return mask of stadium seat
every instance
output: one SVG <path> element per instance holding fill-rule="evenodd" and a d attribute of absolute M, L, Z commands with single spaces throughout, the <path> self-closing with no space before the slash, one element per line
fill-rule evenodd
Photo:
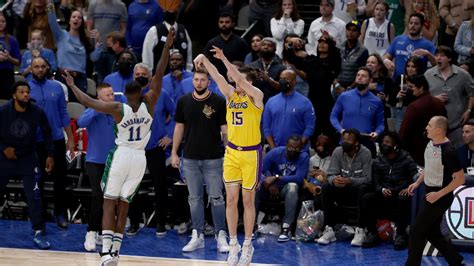
<path fill-rule="evenodd" d="M 90 96 L 95 96 L 97 95 L 96 86 L 96 82 L 93 80 L 89 78 L 87 78 L 87 94 L 92 95 Z"/>

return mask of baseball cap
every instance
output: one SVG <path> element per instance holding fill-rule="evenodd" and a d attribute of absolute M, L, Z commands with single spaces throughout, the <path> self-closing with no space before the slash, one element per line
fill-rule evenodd
<path fill-rule="evenodd" d="M 361 24 L 360 26 L 361 23 L 360 22 L 356 20 L 354 20 L 350 21 L 350 22 L 346 24 L 346 28 L 347 30 L 350 26 L 354 26 L 360 31 L 361 29 L 360 28 Z"/>

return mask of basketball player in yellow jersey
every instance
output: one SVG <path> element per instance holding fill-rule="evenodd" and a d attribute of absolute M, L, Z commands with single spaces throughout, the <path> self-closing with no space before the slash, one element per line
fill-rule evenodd
<path fill-rule="evenodd" d="M 251 262 L 254 250 L 251 240 L 255 217 L 255 190 L 259 181 L 261 166 L 261 145 L 260 123 L 263 110 L 263 93 L 251 84 L 257 75 L 252 70 L 244 68 L 238 69 L 228 61 L 221 49 L 214 46 L 210 51 L 215 53 L 214 57 L 221 60 L 227 68 L 229 78 L 236 82 L 236 87 L 231 86 L 222 75 L 220 75 L 215 66 L 202 54 L 198 55 L 194 61 L 197 67 L 205 67 L 218 86 L 227 101 L 227 112 L 226 117 L 228 129 L 228 141 L 224 158 L 224 179 L 227 197 L 226 214 L 230 239 L 230 248 L 227 261 L 229 265 L 247 265 Z M 239 260 L 240 246 L 237 239 L 238 210 L 237 205 L 241 188 L 242 192 L 244 211 L 245 240 L 243 244 L 241 256 Z"/>

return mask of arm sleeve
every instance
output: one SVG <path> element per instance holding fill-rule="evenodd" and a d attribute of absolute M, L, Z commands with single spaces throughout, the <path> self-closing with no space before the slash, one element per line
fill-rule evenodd
<path fill-rule="evenodd" d="M 308 153 L 304 152 L 299 155 L 303 157 L 299 160 L 298 161 L 298 165 L 296 166 L 296 170 L 294 174 L 292 175 L 283 176 L 283 178 L 279 181 L 285 184 L 292 182 L 300 184 L 304 181 L 303 180 L 308 173 L 309 165 L 309 158 Z"/>
<path fill-rule="evenodd" d="M 327 172 L 328 181 L 331 186 L 336 176 L 341 174 L 341 170 L 342 166 L 341 161 L 342 163 L 342 149 L 340 148 L 336 148 L 333 153 L 331 157 L 331 159 Z"/>
<path fill-rule="evenodd" d="M 271 127 L 272 125 L 272 120 L 271 111 L 269 107 L 269 102 L 268 101 L 264 109 L 262 119 L 262 124 L 264 136 L 266 138 L 270 135 L 272 135 Z"/>
<path fill-rule="evenodd" d="M 53 51 L 49 49 L 48 49 L 46 54 L 48 55 L 46 56 L 48 61 L 51 66 L 52 71 L 56 71 L 57 70 L 57 66 L 56 57 Z"/>
<path fill-rule="evenodd" d="M 271 150 L 265 157 L 264 155 L 263 162 L 262 173 L 266 178 L 266 176 L 270 176 L 272 175 L 271 170 L 273 162 L 273 158 L 274 160 L 276 150 Z"/>
<path fill-rule="evenodd" d="M 306 107 L 307 107 L 304 113 L 304 117 L 305 129 L 302 135 L 305 137 L 309 138 L 313 135 L 315 128 L 316 117 L 314 108 L 310 102 L 308 102 Z"/>
<path fill-rule="evenodd" d="M 344 95 L 340 95 L 337 99 L 335 104 L 331 112 L 330 119 L 330 121 L 331 123 L 338 133 L 341 133 L 342 129 L 342 127 L 340 121 L 342 117 L 343 110 L 342 103 Z"/>
<path fill-rule="evenodd" d="M 58 109 L 61 119 L 62 123 L 62 127 L 70 126 L 71 122 L 69 115 L 67 111 L 67 104 L 66 102 L 64 93 L 60 85 L 58 83 L 58 90 L 59 98 Z"/>
<path fill-rule="evenodd" d="M 382 102 L 380 101 L 378 105 L 376 116 L 376 125 L 375 132 L 379 135 L 381 135 L 383 132 L 385 128 L 384 120 L 385 122 L 384 115 L 384 107 Z"/>
<path fill-rule="evenodd" d="M 96 115 L 97 113 L 96 111 L 90 108 L 89 108 L 85 110 L 85 111 L 77 120 L 77 124 L 79 128 L 84 128 L 88 127 Z"/>
<path fill-rule="evenodd" d="M 154 62 L 153 49 L 156 45 L 158 41 L 157 38 L 156 26 L 152 26 L 147 32 L 143 43 L 142 58 L 143 63 L 147 64 L 150 68 L 154 68 L 153 63 Z"/>
<path fill-rule="evenodd" d="M 284 34 L 285 34 L 286 26 L 284 23 L 282 18 L 279 20 L 274 19 L 276 18 L 272 18 L 270 21 L 271 32 L 273 37 L 277 40 L 283 40 Z"/>
<path fill-rule="evenodd" d="M 374 163 L 372 165 L 372 175 L 374 180 L 375 190 L 377 192 L 381 192 L 381 191 L 383 187 L 381 180 L 382 176 L 380 172 L 380 169 L 377 164 L 375 160 Z"/>
<path fill-rule="evenodd" d="M 192 42 L 190 37 L 187 31 L 188 30 L 185 30 L 187 42 L 188 44 L 187 51 L 186 68 L 189 71 L 191 71 L 193 68 L 194 67 L 192 55 Z"/>
<path fill-rule="evenodd" d="M 407 154 L 406 160 L 406 164 L 404 166 L 404 174 L 406 179 L 405 179 L 403 183 L 398 185 L 393 188 L 396 191 L 400 191 L 406 188 L 411 184 L 413 179 L 418 173 L 417 165 L 411 157 L 411 156 Z"/>
<path fill-rule="evenodd" d="M 468 29 L 468 24 L 464 23 L 463 23 L 457 33 L 456 36 L 454 44 L 454 50 L 459 54 L 465 56 L 470 56 L 470 53 L 471 47 L 466 44 L 463 43 L 463 38 L 466 33 Z"/>
<path fill-rule="evenodd" d="M 55 12 L 49 12 L 48 10 L 48 19 L 49 25 L 51 29 L 53 36 L 56 42 L 57 43 L 61 41 L 64 38 L 65 30 L 64 33 L 57 21 L 57 18 Z"/>
<path fill-rule="evenodd" d="M 90 53 L 90 59 L 92 62 L 96 62 L 99 61 L 103 48 L 103 44 L 99 45 L 98 47 L 96 46 L 94 50 Z"/>
<path fill-rule="evenodd" d="M 52 131 L 49 122 L 45 113 L 45 112 L 40 109 L 37 110 L 40 110 L 39 115 L 40 123 L 39 121 L 39 126 L 42 132 L 42 133 L 48 156 L 54 156 L 54 147 L 53 142 Z M 65 97 L 61 98 L 64 99 L 64 98 Z"/>
<path fill-rule="evenodd" d="M 123 2 L 119 2 L 121 3 L 120 13 L 121 19 L 120 17 L 120 22 L 125 23 L 127 22 L 128 18 L 128 13 L 127 8 Z"/>
<path fill-rule="evenodd" d="M 315 46 L 316 40 L 314 35 L 313 32 L 315 25 L 316 25 L 314 20 L 309 27 L 307 38 L 308 42 L 306 46 L 306 50 L 308 54 L 313 55 L 315 54 Z"/>
<path fill-rule="evenodd" d="M 299 20 L 293 23 L 295 23 L 294 33 L 301 37 L 304 31 L 304 27 L 305 23 L 304 20 L 301 19 Z"/>
<path fill-rule="evenodd" d="M 359 15 L 359 16 L 365 13 L 366 7 L 366 1 L 364 0 L 358 0 L 357 7 L 357 15 Z"/>

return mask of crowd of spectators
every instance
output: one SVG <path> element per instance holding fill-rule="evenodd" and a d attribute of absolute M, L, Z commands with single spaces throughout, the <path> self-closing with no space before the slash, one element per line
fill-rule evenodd
<path fill-rule="evenodd" d="M 377 243 L 375 223 L 382 201 L 400 212 L 393 219 L 398 225 L 395 249 L 403 249 L 407 243 L 406 227 L 409 204 L 406 190 L 417 173 L 416 166 L 424 167 L 424 150 L 429 141 L 424 131 L 433 116 L 446 116 L 449 122 L 448 137 L 456 148 L 466 148 L 463 127 L 471 117 L 474 106 L 474 2 L 457 0 L 389 0 L 319 1 L 320 18 L 314 18 L 305 36 L 305 22 L 301 17 L 295 0 L 253 0 L 249 5 L 249 23 L 257 22 L 245 40 L 235 32 L 236 14 L 245 1 L 184 1 L 176 8 L 168 9 L 151 0 L 136 0 L 129 3 L 113 0 L 49 2 L 45 0 L 18 1 L 0 17 L 0 98 L 12 99 L 10 89 L 15 82 L 15 71 L 29 83 L 32 98 L 44 111 L 50 123 L 54 151 L 55 169 L 47 174 L 54 182 L 54 213 L 60 228 L 67 229 L 64 195 L 66 170 L 65 152 L 74 150 L 75 144 L 65 104 L 76 100 L 64 81 L 64 72 L 70 72 L 77 86 L 86 93 L 89 79 L 96 80 L 98 99 L 110 102 L 112 91 L 116 101 L 124 102 L 124 86 L 135 79 L 142 86 L 143 94 L 162 79 L 162 92 L 156 106 L 152 140 L 147 149 L 148 167 L 155 186 L 155 207 L 157 218 L 157 236 L 166 235 L 167 213 L 172 209 L 167 203 L 166 159 L 182 155 L 177 142 L 185 137 L 183 170 L 189 190 L 192 227 L 202 233 L 205 229 L 203 183 L 206 183 L 216 234 L 224 230 L 224 199 L 221 167 L 201 164 L 213 158 L 215 164 L 223 164 L 220 142 L 225 109 L 215 110 L 206 105 L 202 112 L 219 112 L 219 120 L 196 123 L 191 116 L 203 108 L 189 93 L 206 87 L 211 91 L 215 101 L 223 104 L 222 95 L 207 72 L 194 72 L 193 55 L 204 53 L 231 85 L 225 66 L 209 51 L 217 46 L 236 67 L 251 67 L 257 76 L 253 85 L 263 91 L 265 104 L 262 120 L 262 145 L 268 146 L 263 162 L 262 181 L 256 200 L 257 209 L 269 199 L 283 198 L 285 211 L 279 241 L 288 241 L 295 224 L 298 202 L 307 193 L 318 202 L 325 215 L 325 232 L 318 242 L 325 245 L 335 240 L 333 228 L 338 222 L 336 207 L 349 202 L 362 207 L 368 214 L 360 213 L 352 245 L 370 247 Z M 87 156 L 87 173 L 94 185 L 92 197 L 100 203 L 100 191 L 97 185 L 112 138 L 111 119 L 88 109 L 77 122 L 88 129 L 90 138 Z M 93 242 L 99 229 L 100 210 L 91 207 L 91 219 L 85 245 L 86 250 L 95 250 Z M 44 163 L 49 153 L 40 133 L 37 138 L 39 159 Z M 165 61 L 162 53 L 171 27 L 177 34 Z M 136 234 L 140 218 L 134 215 L 132 204 L 130 235 Z M 308 181 L 312 178 L 323 180 L 322 193 Z M 206 8 L 212 11 L 205 19 L 195 12 Z M 182 250 L 188 252 L 200 247 L 188 247 Z M 4 147 L 4 139 L 0 136 L 0 147 Z"/>

